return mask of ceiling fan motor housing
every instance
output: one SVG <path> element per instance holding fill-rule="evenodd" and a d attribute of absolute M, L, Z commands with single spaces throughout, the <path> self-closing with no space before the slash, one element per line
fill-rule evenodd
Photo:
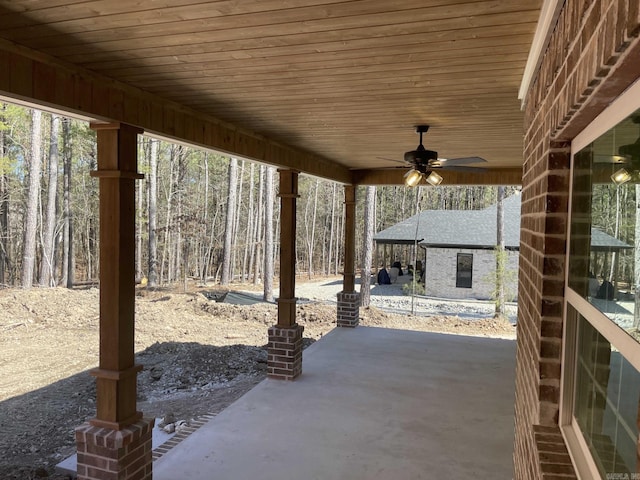
<path fill-rule="evenodd" d="M 417 149 L 413 151 L 406 152 L 404 155 L 404 160 L 409 163 L 418 164 L 428 164 L 432 160 L 437 160 L 438 156 L 437 152 L 425 149 L 423 145 L 419 145 Z"/>

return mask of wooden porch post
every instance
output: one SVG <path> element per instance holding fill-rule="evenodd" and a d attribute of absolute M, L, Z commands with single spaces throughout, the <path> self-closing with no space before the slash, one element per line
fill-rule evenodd
<path fill-rule="evenodd" d="M 344 187 L 345 199 L 345 218 L 344 261 L 343 284 L 343 292 L 349 293 L 355 291 L 355 208 L 356 200 L 355 193 L 356 187 L 352 185 L 347 185 Z"/>
<path fill-rule="evenodd" d="M 120 123 L 96 124 L 90 126 L 97 132 L 98 170 L 90 174 L 99 179 L 100 193 L 100 344 L 99 367 L 90 372 L 96 379 L 96 417 L 76 430 L 78 453 L 78 478 L 93 478 L 91 471 L 97 468 L 106 471 L 101 478 L 117 480 L 133 478 L 151 479 L 151 431 L 154 419 L 142 419 L 142 413 L 136 410 L 136 389 L 137 373 L 143 367 L 135 365 L 134 350 L 135 254 L 135 180 L 144 177 L 137 173 L 137 139 L 140 129 Z M 137 454 L 127 455 L 135 450 Z"/>
<path fill-rule="evenodd" d="M 343 285 L 343 291 L 337 294 L 337 327 L 356 327 L 359 323 L 359 315 L 360 297 L 359 293 L 355 291 L 355 222 L 356 188 L 353 184 L 344 186 L 345 200 L 345 223 L 344 258 Z"/>
<path fill-rule="evenodd" d="M 295 248 L 296 234 L 296 213 L 298 193 L 298 172 L 290 170 L 279 170 L 280 179 L 279 190 L 279 195 L 281 202 L 280 262 L 280 276 L 278 306 L 278 326 L 288 328 L 296 323 L 295 273 L 295 264 L 296 252 Z"/>
<path fill-rule="evenodd" d="M 294 380 L 302 373 L 302 336 L 304 328 L 296 323 L 295 270 L 296 212 L 298 193 L 298 172 L 291 170 L 279 170 L 280 181 L 279 186 L 279 196 L 281 200 L 280 269 L 279 297 L 277 301 L 278 307 L 278 324 L 269 328 L 268 361 L 268 376 L 275 379 Z"/>

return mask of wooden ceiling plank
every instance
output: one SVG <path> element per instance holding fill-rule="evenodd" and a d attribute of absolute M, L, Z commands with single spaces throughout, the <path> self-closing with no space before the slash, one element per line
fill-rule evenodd
<path fill-rule="evenodd" d="M 432 41 L 465 35 L 478 37 L 509 35 L 523 33 L 532 34 L 537 20 L 537 11 L 527 13 L 521 12 L 474 17 L 472 26 L 466 19 L 449 19 L 427 24 L 410 21 L 400 25 L 385 25 L 374 28 L 367 26 L 342 30 L 334 30 L 328 21 L 323 31 L 319 26 L 315 31 L 309 27 L 300 27 L 294 32 L 286 32 L 280 26 L 248 28 L 239 28 L 235 30 L 213 31 L 194 33 L 183 33 L 167 36 L 159 32 L 138 42 L 131 38 L 123 37 L 106 41 L 99 38 L 92 40 L 75 36 L 62 36 L 56 41 L 49 37 L 42 39 L 34 37 L 24 41 L 24 45 L 51 55 L 64 58 L 72 55 L 99 51 L 135 49 L 138 44 L 144 43 L 145 48 L 177 47 L 196 44 L 198 50 L 204 44 L 214 43 L 223 48 L 222 43 L 233 45 L 237 43 L 254 46 L 289 46 L 313 43 L 341 42 L 346 45 L 350 42 L 360 40 L 366 42 L 374 38 L 386 37 L 397 38 L 407 35 L 418 35 L 420 43 L 428 44 Z"/>
<path fill-rule="evenodd" d="M 482 63 L 518 61 L 522 64 L 522 58 L 528 58 L 528 45 L 511 44 L 500 48 L 502 53 L 499 59 L 488 54 L 486 48 L 470 48 L 466 50 L 408 51 L 403 48 L 396 48 L 374 55 L 372 51 L 365 53 L 358 52 L 354 55 L 315 55 L 313 62 L 306 56 L 283 56 L 264 58 L 257 60 L 229 60 L 159 64 L 152 66 L 143 61 L 136 66 L 129 66 L 130 61 L 124 62 L 125 66 L 102 66 L 101 62 L 82 65 L 98 72 L 108 71 L 111 76 L 133 81 L 148 75 L 178 72 L 215 70 L 220 71 L 233 70 L 239 73 L 257 73 L 285 67 L 289 70 L 302 71 L 311 71 L 323 69 L 378 65 L 392 67 L 397 64 L 422 64 L 424 68 L 434 63 L 440 65 L 448 62 L 452 65 L 468 63 L 472 57 L 474 63 Z"/>
<path fill-rule="evenodd" d="M 39 24 L 23 22 L 24 16 L 2 16 L 4 28 L 0 28 L 2 34 L 15 40 L 27 37 L 29 33 L 40 36 L 55 35 L 54 31 L 63 31 L 68 34 L 98 31 L 107 28 L 112 31 L 117 28 L 125 36 L 130 31 L 146 36 L 143 31 L 152 28 L 163 28 L 167 35 L 174 33 L 171 29 L 178 21 L 191 31 L 207 28 L 212 29 L 228 28 L 228 24 L 234 24 L 236 28 L 251 26 L 300 22 L 316 18 L 335 18 L 376 13 L 390 13 L 417 9 L 438 8 L 442 11 L 447 7 L 450 12 L 455 1 L 441 1 L 441 5 L 430 4 L 426 6 L 423 0 L 406 0 L 401 4 L 380 3 L 374 0 L 363 0 L 356 2 L 345 2 L 341 0 L 327 0 L 310 5 L 308 1 L 300 0 L 285 3 L 281 0 L 262 0 L 258 2 L 238 2 L 232 0 L 202 3 L 185 2 L 181 5 L 158 5 L 154 3 L 135 3 L 125 0 L 110 0 L 106 2 L 92 2 L 90 9 L 85 5 L 78 5 L 71 9 L 49 9 L 38 12 Z M 486 5 L 480 5 L 465 15 L 477 15 L 487 11 Z M 531 7 L 523 4 L 520 8 Z"/>
<path fill-rule="evenodd" d="M 143 83 L 150 88 L 167 88 L 197 86 L 201 88 L 221 89 L 254 88 L 258 91 L 276 88 L 283 92 L 287 90 L 294 91 L 307 88 L 319 88 L 338 85 L 351 86 L 386 83 L 390 86 L 407 86 L 415 88 L 425 88 L 431 86 L 436 86 L 446 81 L 466 83 L 470 81 L 482 86 L 485 76 L 494 77 L 499 80 L 502 74 L 503 80 L 494 85 L 496 89 L 517 86 L 518 81 L 513 81 L 513 77 L 522 77 L 522 69 L 497 68 L 489 69 L 485 66 L 480 65 L 476 67 L 471 63 L 467 68 L 456 68 L 449 71 L 445 69 L 436 69 L 432 72 L 426 69 L 418 70 L 411 75 L 398 75 L 391 71 L 370 71 L 360 75 L 358 71 L 336 75 L 298 75 L 286 76 L 282 79 L 276 76 L 235 76 L 218 78 L 214 76 L 207 76 L 179 77 L 175 79 L 167 75 L 156 79 L 150 79 L 138 83 Z M 309 91 L 309 96 L 313 96 L 314 92 Z"/>
<path fill-rule="evenodd" d="M 241 49 L 237 42 L 230 44 L 226 50 L 214 49 L 212 44 L 201 44 L 197 49 L 192 46 L 181 46 L 151 49 L 140 46 L 135 50 L 95 51 L 93 56 L 89 55 L 74 56 L 66 59 L 82 64 L 86 68 L 93 69 L 101 66 L 116 73 L 118 68 L 144 67 L 187 64 L 228 62 L 238 64 L 245 62 L 267 62 L 272 59 L 279 63 L 285 59 L 291 63 L 297 60 L 322 62 L 330 59 L 375 58 L 380 56 L 382 61 L 385 55 L 407 55 L 425 53 L 437 54 L 441 52 L 457 55 L 473 49 L 494 49 L 490 51 L 513 45 L 528 51 L 530 47 L 530 34 L 510 34 L 506 40 L 503 36 L 495 36 L 476 38 L 468 35 L 442 41 L 430 41 L 428 45 L 414 40 L 419 35 L 407 35 L 402 37 L 402 41 L 387 41 L 388 37 L 372 39 L 366 46 L 361 42 L 349 42 L 350 49 L 346 49 L 344 44 L 334 44 L 337 48 L 332 51 L 328 43 L 292 45 L 288 47 L 245 48 Z"/>
<path fill-rule="evenodd" d="M 159 94 L 166 94 L 181 89 L 196 88 L 205 96 L 208 90 L 215 95 L 220 95 L 226 91 L 237 91 L 242 88 L 252 90 L 252 94 L 263 92 L 267 95 L 291 98 L 296 95 L 311 99 L 326 96 L 336 96 L 342 93 L 351 94 L 359 92 L 368 95 L 375 91 L 390 92 L 394 90 L 403 91 L 423 92 L 427 94 L 430 88 L 450 85 L 451 87 L 465 85 L 475 85 L 480 86 L 485 82 L 496 81 L 494 88 L 498 91 L 510 90 L 517 87 L 518 80 L 522 77 L 517 73 L 501 73 L 495 72 L 483 72 L 482 78 L 473 77 L 474 72 L 446 75 L 436 78 L 414 79 L 404 79 L 400 81 L 395 78 L 384 76 L 376 76 L 377 82 L 370 79 L 354 78 L 347 82 L 345 78 L 341 82 L 322 81 L 322 79 L 306 79 L 298 85 L 283 84 L 276 80 L 271 82 L 267 81 L 260 83 L 259 79 L 224 83 L 201 83 L 195 79 L 190 82 L 173 82 L 167 85 L 161 84 L 157 86 L 144 83 L 146 89 Z"/>
<path fill-rule="evenodd" d="M 14 41 L 28 41 L 27 45 L 35 49 L 63 47 L 79 43 L 104 45 L 114 42 L 142 40 L 149 44 L 152 39 L 159 39 L 164 46 L 169 42 L 178 44 L 184 41 L 192 42 L 274 37 L 314 33 L 344 38 L 345 33 L 366 29 L 381 34 L 385 32 L 398 34 L 422 31 L 430 33 L 451 29 L 461 29 L 493 25 L 502 25 L 537 21 L 540 12 L 525 0 L 512 0 L 502 3 L 499 10 L 489 11 L 484 3 L 466 3 L 432 7 L 422 2 L 423 7 L 400 11 L 393 2 L 365 1 L 336 4 L 334 14 L 327 8 L 310 7 L 281 10 L 276 13 L 269 11 L 247 15 L 229 15 L 191 20 L 169 21 L 160 25 L 141 25 L 139 14 L 131 13 L 132 20 L 137 18 L 138 22 L 134 26 L 121 28 L 110 24 L 110 17 L 89 17 L 82 23 L 87 24 L 86 31 L 66 30 L 63 25 L 59 34 L 55 25 L 44 24 L 39 27 L 19 28 L 2 31 L 2 36 Z"/>

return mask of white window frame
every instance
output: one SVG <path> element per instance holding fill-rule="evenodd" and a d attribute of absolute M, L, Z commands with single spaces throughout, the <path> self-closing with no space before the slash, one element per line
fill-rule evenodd
<path fill-rule="evenodd" d="M 563 360 L 562 365 L 559 425 L 577 474 L 579 480 L 598 479 L 602 478 L 573 414 L 573 407 L 576 390 L 575 379 L 577 347 L 576 326 L 574 321 L 568 318 L 570 305 L 620 352 L 636 369 L 640 371 L 640 344 L 631 337 L 569 286 L 570 235 L 573 188 L 573 182 L 571 182 L 569 197 L 569 213 L 565 278 L 565 285 L 563 341 Z M 571 150 L 572 156 L 570 178 L 573 179 L 574 155 L 640 108 L 640 80 L 638 80 L 613 102 L 572 141 Z"/>

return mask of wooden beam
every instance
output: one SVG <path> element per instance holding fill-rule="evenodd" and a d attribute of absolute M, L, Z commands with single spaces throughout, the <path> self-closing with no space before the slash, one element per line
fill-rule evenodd
<path fill-rule="evenodd" d="M 438 172 L 443 178 L 442 186 L 459 185 L 520 185 L 522 182 L 522 168 L 495 168 L 488 169 L 483 173 L 455 172 L 457 171 L 438 170 Z M 352 170 L 352 180 L 354 185 L 404 185 L 404 175 L 410 167 L 405 168 L 383 169 L 376 170 L 372 169 L 366 169 Z"/>
<path fill-rule="evenodd" d="M 120 122 L 139 127 L 149 134 L 182 143 L 285 168 L 290 168 L 319 177 L 347 184 L 351 182 L 350 173 L 346 167 L 321 156 L 295 148 L 144 91 L 93 73 L 70 64 L 63 63 L 47 55 L 24 48 L 0 38 L 0 68 L 4 72 L 0 81 L 0 96 L 11 102 L 21 103 L 38 108 L 49 109 L 67 115 L 75 115 L 81 118 L 109 122 Z"/>

